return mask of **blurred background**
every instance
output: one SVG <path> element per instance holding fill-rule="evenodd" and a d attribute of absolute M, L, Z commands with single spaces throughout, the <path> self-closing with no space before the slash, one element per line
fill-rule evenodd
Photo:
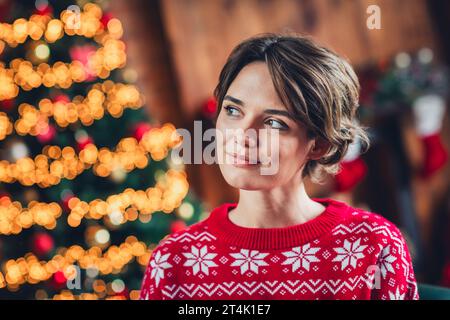
<path fill-rule="evenodd" d="M 448 93 L 448 64 L 450 60 L 450 2 L 445 0 L 178 0 L 20 1 L 0 0 L 0 299 L 137 299 L 144 270 L 152 250 L 163 237 L 207 217 L 210 211 L 221 203 L 238 201 L 238 192 L 225 183 L 217 165 L 187 164 L 169 154 L 179 141 L 171 134 L 179 127 L 193 131 L 194 120 L 202 121 L 203 130 L 213 127 L 213 118 L 217 108 L 212 93 L 228 54 L 242 40 L 263 32 L 297 32 L 311 37 L 349 59 L 359 76 L 362 88 L 358 119 L 368 129 L 372 146 L 368 152 L 360 154 L 358 141 L 353 144 L 342 163 L 340 173 L 319 185 L 307 181 L 307 190 L 312 197 L 331 197 L 382 215 L 398 225 L 408 242 L 418 282 L 450 287 L 450 173 L 448 151 L 450 147 L 450 122 L 447 109 Z"/>

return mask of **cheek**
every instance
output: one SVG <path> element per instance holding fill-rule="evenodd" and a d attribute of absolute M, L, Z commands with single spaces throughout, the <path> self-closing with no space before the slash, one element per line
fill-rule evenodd
<path fill-rule="evenodd" d="M 295 136 L 291 136 L 280 134 L 264 134 L 260 135 L 259 146 L 262 154 L 273 157 L 277 154 L 274 153 L 278 153 L 279 160 L 284 159 L 291 160 L 295 158 L 301 158 L 305 156 L 307 147 L 307 142 Z"/>
<path fill-rule="evenodd" d="M 216 130 L 225 131 L 230 125 L 231 124 L 227 123 L 227 116 L 224 109 L 222 108 L 219 112 L 219 113 L 216 120 Z"/>
<path fill-rule="evenodd" d="M 216 145 L 219 152 L 238 153 L 244 153 L 243 140 L 246 134 L 240 127 L 241 123 L 236 119 L 232 119 L 222 112 L 218 116 L 216 123 Z M 256 141 L 257 137 L 254 137 L 252 141 Z"/>
<path fill-rule="evenodd" d="M 228 138 L 224 135 L 231 129 L 233 129 L 232 126 L 232 125 L 227 118 L 223 111 L 221 111 L 218 116 L 216 123 L 216 133 L 222 135 L 222 136 L 224 139 Z"/>
<path fill-rule="evenodd" d="M 233 144 L 233 140 L 231 136 L 230 138 L 230 127 L 228 126 L 218 119 L 217 123 L 216 124 L 216 146 L 219 152 L 221 153 L 227 151 L 229 151 L 230 148 Z"/>
<path fill-rule="evenodd" d="M 299 170 L 303 165 L 306 160 L 307 154 L 308 143 L 297 137 L 284 137 L 280 136 L 278 150 L 279 148 L 279 161 L 281 170 L 284 171 L 284 174 L 289 175 L 293 174 Z"/>
<path fill-rule="evenodd" d="M 222 113 L 224 112 L 220 111 L 217 117 L 216 122 L 216 130 L 221 130 L 221 129 L 223 126 L 223 117 Z"/>
<path fill-rule="evenodd" d="M 301 141 L 298 139 L 290 139 L 287 141 L 283 141 L 280 145 L 280 153 L 283 158 L 288 159 L 302 159 L 306 156 L 308 144 Z"/>
<path fill-rule="evenodd" d="M 216 122 L 216 128 L 219 129 L 223 130 L 228 129 L 235 127 L 236 127 L 237 123 L 236 119 L 228 115 L 226 110 L 222 108 L 218 115 Z"/>
<path fill-rule="evenodd" d="M 216 128 L 215 126 L 216 132 L 216 138 L 217 148 L 222 148 L 222 147 L 224 143 L 226 129 L 227 127 L 225 123 L 224 122 L 223 116 L 223 112 L 220 112 L 217 119 L 216 124 Z"/>

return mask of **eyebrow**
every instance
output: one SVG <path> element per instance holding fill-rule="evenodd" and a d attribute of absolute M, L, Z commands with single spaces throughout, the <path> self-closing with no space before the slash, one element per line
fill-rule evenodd
<path fill-rule="evenodd" d="M 277 115 L 284 116 L 290 119 L 294 120 L 293 116 L 287 111 L 283 110 L 275 109 L 268 109 L 264 110 L 264 113 L 273 115 Z M 224 100 L 228 100 L 232 102 L 241 106 L 245 106 L 244 102 L 237 98 L 227 95 L 224 97 Z"/>
<path fill-rule="evenodd" d="M 224 100 L 230 100 L 230 101 L 239 105 L 244 106 L 244 102 L 238 99 L 228 95 L 227 94 L 224 98 Z"/>

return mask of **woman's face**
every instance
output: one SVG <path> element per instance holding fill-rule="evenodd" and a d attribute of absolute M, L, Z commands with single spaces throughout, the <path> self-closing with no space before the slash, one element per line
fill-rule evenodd
<path fill-rule="evenodd" d="M 216 123 L 217 135 L 217 151 L 220 169 L 227 183 L 236 188 L 248 190 L 266 190 L 281 186 L 295 179 L 301 180 L 301 174 L 314 140 L 308 139 L 306 128 L 289 116 L 288 111 L 279 98 L 272 81 L 267 65 L 263 62 L 254 62 L 244 67 L 233 81 L 226 94 Z"/>

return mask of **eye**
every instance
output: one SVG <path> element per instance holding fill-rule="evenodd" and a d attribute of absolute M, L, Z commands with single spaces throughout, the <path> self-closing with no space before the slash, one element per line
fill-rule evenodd
<path fill-rule="evenodd" d="M 266 123 L 270 125 L 272 127 L 270 128 L 281 130 L 287 130 L 288 128 L 288 126 L 281 121 L 280 121 L 273 119 L 269 119 Z"/>
<path fill-rule="evenodd" d="M 224 108 L 226 112 L 227 115 L 232 116 L 237 116 L 241 113 L 240 112 L 237 108 L 230 106 L 225 106 Z"/>

